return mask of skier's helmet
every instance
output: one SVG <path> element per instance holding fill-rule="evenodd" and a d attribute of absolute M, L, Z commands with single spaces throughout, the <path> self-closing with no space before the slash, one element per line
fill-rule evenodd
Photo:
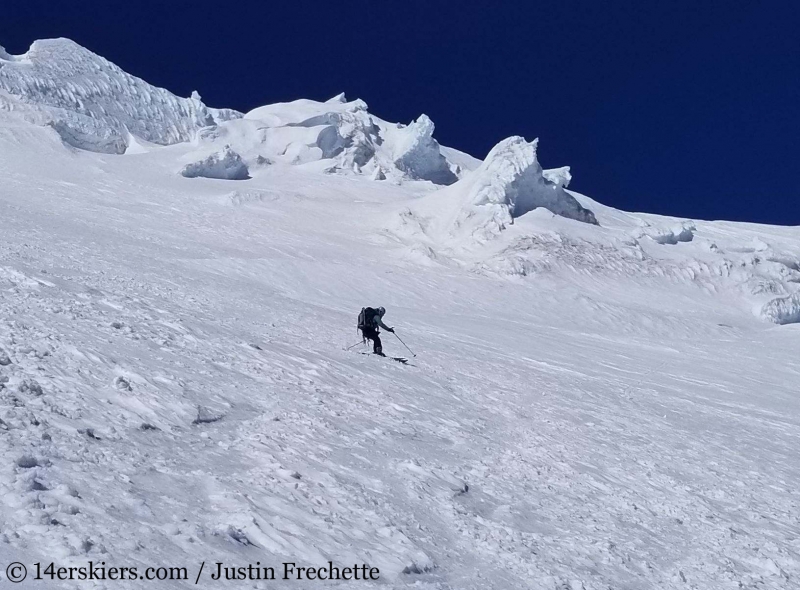
<path fill-rule="evenodd" d="M 384 307 L 379 307 L 378 310 L 378 315 L 382 317 L 383 317 L 386 311 Z"/>

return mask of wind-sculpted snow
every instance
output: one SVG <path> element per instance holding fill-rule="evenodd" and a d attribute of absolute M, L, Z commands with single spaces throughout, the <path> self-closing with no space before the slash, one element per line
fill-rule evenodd
<path fill-rule="evenodd" d="M 204 105 L 196 94 L 191 98 L 179 98 L 166 90 L 154 87 L 140 79 L 126 73 L 110 62 L 67 39 L 35 41 L 26 55 L 11 57 L 4 50 L 0 56 L 0 109 L 17 112 L 34 123 L 51 125 L 69 145 L 94 151 L 122 153 L 126 150 L 128 133 L 149 142 L 166 145 L 190 140 L 198 129 L 240 116 L 236 111 L 210 109 Z"/>

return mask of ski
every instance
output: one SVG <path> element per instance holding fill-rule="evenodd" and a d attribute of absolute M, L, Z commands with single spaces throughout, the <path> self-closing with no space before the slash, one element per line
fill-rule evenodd
<path fill-rule="evenodd" d="M 383 355 L 378 355 L 374 353 L 360 352 L 358 353 L 367 356 L 382 356 L 387 359 L 393 360 L 399 362 L 406 365 L 409 361 L 409 359 L 402 357 L 394 357 Z"/>

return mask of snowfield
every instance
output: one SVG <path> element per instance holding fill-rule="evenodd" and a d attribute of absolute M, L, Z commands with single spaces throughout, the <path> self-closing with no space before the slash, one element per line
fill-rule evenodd
<path fill-rule="evenodd" d="M 672 218 L 616 210 L 569 190 L 570 169 L 542 170 L 547 147 L 509 137 L 484 162 L 437 143 L 428 117 L 400 127 L 372 116 L 363 101 L 303 101 L 263 107 L 243 116 L 154 88 L 67 40 L 37 42 L 25 57 L 0 51 L 0 584 L 11 561 L 85 567 L 90 561 L 121 567 L 187 567 L 188 581 L 37 582 L 48 588 L 190 588 L 205 560 L 199 587 L 617 590 L 666 589 L 786 589 L 800 586 L 800 288 L 800 229 Z M 378 582 L 212 581 L 212 564 L 324 567 L 329 560 L 342 567 L 366 563 L 381 570 Z M 410 358 L 408 366 L 361 353 L 354 319 L 364 305 L 387 307 L 386 320 L 418 355 L 414 358 L 391 333 L 382 335 L 387 353 Z"/>

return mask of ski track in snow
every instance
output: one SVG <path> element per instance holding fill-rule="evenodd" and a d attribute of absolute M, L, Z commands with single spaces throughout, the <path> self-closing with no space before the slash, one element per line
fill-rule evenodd
<path fill-rule="evenodd" d="M 752 293 L 780 294 L 776 276 L 790 284 L 800 241 L 796 229 L 704 222 L 690 226 L 652 216 L 618 213 L 581 198 L 598 216 L 599 228 L 535 211 L 520 217 L 492 257 L 436 249 L 392 225 L 399 211 L 431 192 L 428 185 L 379 183 L 275 164 L 243 181 L 181 178 L 179 165 L 195 148 L 182 144 L 120 156 L 65 149 L 53 130 L 2 119 L 0 136 L 0 558 L 81 566 L 92 560 L 119 566 L 188 566 L 190 581 L 155 583 L 166 588 L 189 588 L 201 562 L 319 565 L 365 563 L 381 568 L 381 581 L 329 584 L 344 588 L 503 589 L 796 588 L 800 577 L 800 427 L 798 327 L 769 325 L 750 310 Z M 360 306 L 386 305 L 388 322 L 419 355 L 407 365 L 343 350 L 358 339 L 353 325 Z M 204 577 L 199 587 L 295 588 L 327 586 L 319 582 L 213 582 Z M 383 334 L 384 346 L 392 356 L 407 352 L 391 334 Z M 730 258 L 699 256 L 714 238 Z M 141 588 L 142 582 L 96 582 L 92 588 Z M 641 225 L 636 244 L 618 241 L 634 222 Z M 48 588 L 78 588 L 79 582 L 46 582 Z"/>

